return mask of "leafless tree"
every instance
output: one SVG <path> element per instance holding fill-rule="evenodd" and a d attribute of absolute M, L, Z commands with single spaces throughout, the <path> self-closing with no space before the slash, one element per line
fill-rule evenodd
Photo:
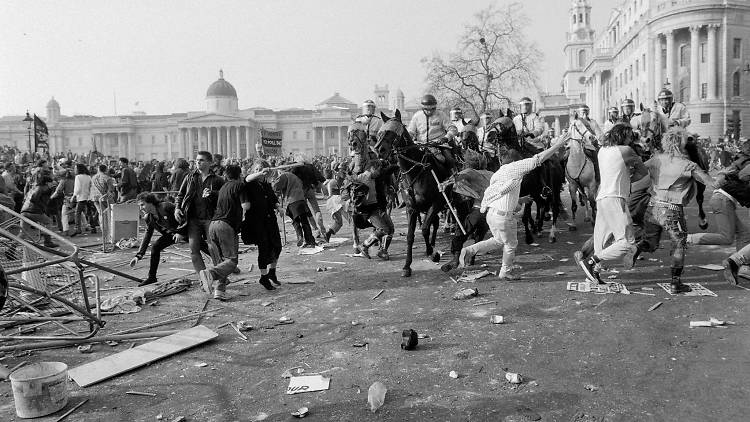
<path fill-rule="evenodd" d="M 498 109 L 503 104 L 511 105 L 509 96 L 518 92 L 519 88 L 534 87 L 537 79 L 536 67 L 541 62 L 542 54 L 537 45 L 526 38 L 524 31 L 527 21 L 520 3 L 512 3 L 500 8 L 493 4 L 475 14 L 475 20 L 467 26 L 457 44 L 457 50 L 444 56 L 439 53 L 421 60 L 427 71 L 426 79 L 430 89 L 440 100 L 441 104 L 456 105 L 479 116 L 486 111 Z"/>

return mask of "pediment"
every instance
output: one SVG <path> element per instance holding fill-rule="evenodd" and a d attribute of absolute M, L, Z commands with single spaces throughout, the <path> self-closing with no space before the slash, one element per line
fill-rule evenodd
<path fill-rule="evenodd" d="M 182 123 L 206 123 L 229 122 L 245 122 L 249 119 L 239 116 L 235 115 L 229 115 L 217 114 L 211 113 L 187 118 L 180 121 Z"/>

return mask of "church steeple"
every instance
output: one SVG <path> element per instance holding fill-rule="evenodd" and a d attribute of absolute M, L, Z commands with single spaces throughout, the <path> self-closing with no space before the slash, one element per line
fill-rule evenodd
<path fill-rule="evenodd" d="M 588 38 L 593 34 L 590 17 L 591 7 L 588 0 L 573 0 L 569 11 L 570 13 L 570 19 L 569 21 L 570 29 L 569 33 L 571 37 L 578 37 L 578 41 L 585 37 Z"/>

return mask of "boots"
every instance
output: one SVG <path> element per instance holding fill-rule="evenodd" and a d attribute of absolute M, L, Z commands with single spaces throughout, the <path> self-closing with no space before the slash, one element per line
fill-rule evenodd
<path fill-rule="evenodd" d="M 281 285 L 276 276 L 276 268 L 269 268 L 268 271 L 268 277 L 273 283 L 277 285 Z"/>
<path fill-rule="evenodd" d="M 325 234 L 325 242 L 328 243 L 330 242 L 330 239 L 333 234 L 334 234 L 333 230 L 329 229 L 328 229 Z"/>
<path fill-rule="evenodd" d="M 275 287 L 272 285 L 269 277 L 268 274 L 262 274 L 258 282 L 266 289 L 269 290 L 275 290 Z"/>
<path fill-rule="evenodd" d="M 682 267 L 671 267 L 671 274 L 670 291 L 669 293 L 674 295 L 676 294 L 690 292 L 692 289 L 687 285 L 681 282 L 681 279 L 680 279 L 683 269 Z"/>
<path fill-rule="evenodd" d="M 362 255 L 366 257 L 367 259 L 371 259 L 371 257 L 369 253 L 369 248 L 375 244 L 378 240 L 374 235 L 371 235 L 362 245 L 361 251 Z"/>
<path fill-rule="evenodd" d="M 379 258 L 387 262 L 390 258 L 388 251 L 392 238 L 392 236 L 388 235 L 384 235 L 382 239 L 381 246 L 379 251 L 377 255 Z"/>

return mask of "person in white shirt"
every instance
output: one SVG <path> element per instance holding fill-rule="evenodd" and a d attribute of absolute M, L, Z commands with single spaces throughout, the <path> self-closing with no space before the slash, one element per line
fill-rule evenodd
<path fill-rule="evenodd" d="M 527 159 L 522 159 L 519 151 L 511 150 L 500 158 L 503 164 L 498 171 L 494 173 L 490 180 L 490 186 L 485 190 L 479 212 L 486 212 L 486 220 L 492 234 L 491 238 L 466 247 L 462 248 L 459 258 L 459 266 L 465 267 L 472 257 L 479 253 L 486 253 L 496 249 L 503 248 L 502 266 L 499 275 L 501 279 L 509 280 L 518 279 L 512 273 L 515 250 L 518 244 L 517 235 L 517 221 L 514 214 L 519 205 L 519 196 L 523 177 L 555 154 L 559 148 L 568 141 L 567 137 L 561 136 L 555 140 L 551 147 Z M 524 203 L 531 199 L 525 197 Z"/>
<path fill-rule="evenodd" d="M 83 164 L 76 164 L 76 175 L 74 183 L 74 189 L 72 198 L 76 203 L 75 219 L 76 229 L 70 236 L 75 236 L 82 233 L 82 216 L 84 212 L 91 227 L 91 233 L 96 233 L 98 225 L 96 219 L 96 210 L 91 199 L 92 180 L 87 167 Z"/>

